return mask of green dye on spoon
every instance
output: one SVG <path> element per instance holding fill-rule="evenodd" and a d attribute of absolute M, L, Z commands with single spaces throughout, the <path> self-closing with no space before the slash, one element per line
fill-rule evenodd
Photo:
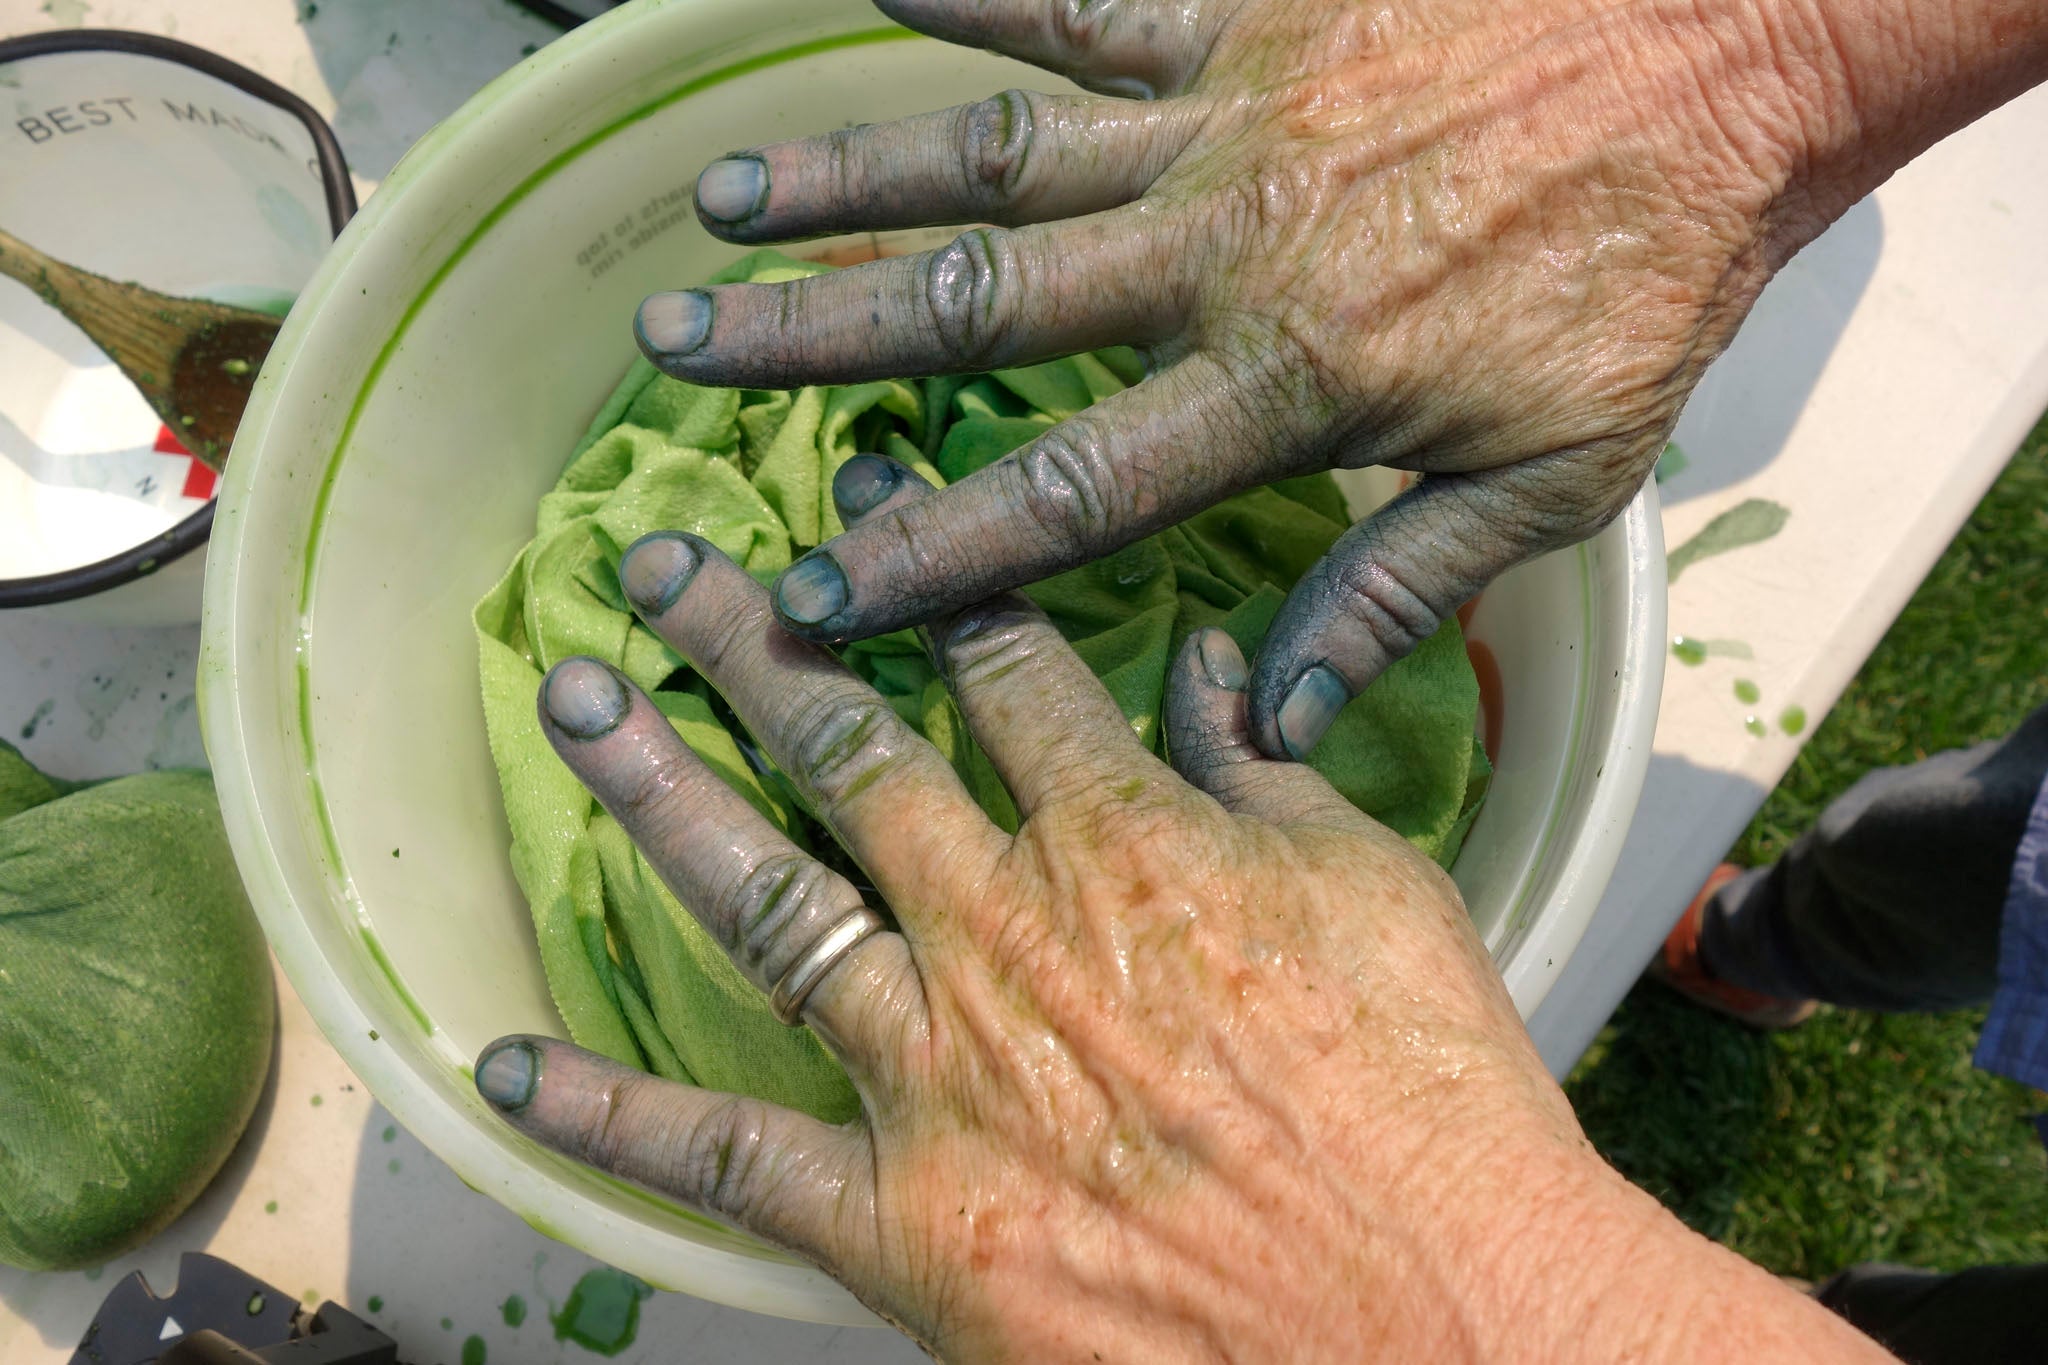
<path fill-rule="evenodd" d="M 653 1288 L 632 1275 L 613 1269 L 602 1268 L 586 1272 L 577 1282 L 562 1309 L 551 1316 L 556 1340 L 569 1340 L 601 1355 L 615 1356 L 632 1344 L 636 1336 L 641 1301 L 651 1296 Z"/>
<path fill-rule="evenodd" d="M 527 1315 L 527 1303 L 520 1294 L 514 1293 L 507 1298 L 501 1306 L 501 1314 L 504 1322 L 508 1327 L 517 1328 L 522 1325 Z"/>
<path fill-rule="evenodd" d="M 1786 735 L 1796 735 L 1802 732 L 1807 722 L 1807 717 L 1803 708 L 1795 704 L 1788 706 L 1781 712 L 1778 724 Z"/>
<path fill-rule="evenodd" d="M 1736 679 L 1733 685 L 1733 691 L 1736 698 L 1745 704 L 1752 705 L 1760 700 L 1760 689 L 1754 681 L 1746 679 Z"/>

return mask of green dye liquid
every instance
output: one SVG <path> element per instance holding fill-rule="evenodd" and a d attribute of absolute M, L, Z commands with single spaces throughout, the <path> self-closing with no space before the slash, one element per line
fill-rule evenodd
<path fill-rule="evenodd" d="M 501 1306 L 501 1314 L 504 1322 L 508 1327 L 517 1328 L 522 1325 L 527 1315 L 527 1306 L 523 1297 L 515 1293 L 508 1297 Z"/>
<path fill-rule="evenodd" d="M 632 1275 L 603 1267 L 586 1273 L 577 1281 L 561 1311 L 551 1316 L 555 1338 L 574 1342 L 601 1355 L 615 1356 L 632 1344 L 636 1336 L 641 1302 L 653 1293 L 652 1287 Z"/>
<path fill-rule="evenodd" d="M 485 1365 L 486 1357 L 486 1344 L 480 1335 L 471 1334 L 463 1341 L 460 1358 L 462 1365 Z"/>
<path fill-rule="evenodd" d="M 250 1296 L 245 1306 L 245 1311 L 248 1316 L 257 1316 L 262 1313 L 265 1305 L 265 1296 L 260 1293 L 255 1293 Z"/>
<path fill-rule="evenodd" d="M 1781 713 L 1778 722 L 1785 735 L 1796 735 L 1802 732 L 1807 722 L 1807 717 L 1803 708 L 1797 705 L 1787 706 Z"/>
<path fill-rule="evenodd" d="M 1744 704 L 1753 705 L 1760 700 L 1760 689 L 1756 683 L 1747 679 L 1737 679 L 1733 685 L 1733 691 L 1736 698 Z"/>
<path fill-rule="evenodd" d="M 1746 660 L 1755 658 L 1752 649 L 1744 641 L 1729 639 L 1705 639 L 1681 635 L 1672 637 L 1671 653 L 1687 666 L 1697 667 L 1710 657 L 1716 657 Z"/>
<path fill-rule="evenodd" d="M 387 1170 L 389 1174 L 395 1175 L 400 1172 L 402 1164 L 399 1158 L 392 1158 L 387 1163 Z"/>
<path fill-rule="evenodd" d="M 320 1094 L 316 1093 L 310 1097 L 310 1104 L 314 1107 L 319 1107 L 324 1103 L 323 1098 Z"/>
<path fill-rule="evenodd" d="M 277 1200 L 271 1200 L 266 1202 L 264 1209 L 267 1214 L 273 1214 L 277 1213 L 279 1206 Z"/>
<path fill-rule="evenodd" d="M 440 1318 L 440 1327 L 444 1330 L 452 1330 L 453 1323 L 452 1318 L 446 1317 Z"/>
<path fill-rule="evenodd" d="M 382 1311 L 384 1301 L 381 1296 L 371 1295 L 367 1301 L 367 1305 L 368 1311 L 374 1314 Z"/>
<path fill-rule="evenodd" d="M 382 1131 L 381 1136 L 382 1142 L 389 1143 L 395 1140 L 396 1134 L 396 1130 L 395 1126 L 386 1126 Z"/>
<path fill-rule="evenodd" d="M 1763 721 L 1752 715 L 1745 718 L 1744 729 L 1754 736 L 1761 737 L 1767 734 L 1768 728 Z"/>

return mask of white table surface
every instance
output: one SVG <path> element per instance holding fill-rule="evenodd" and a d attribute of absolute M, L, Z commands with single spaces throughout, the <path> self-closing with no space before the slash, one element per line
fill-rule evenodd
<path fill-rule="evenodd" d="M 1664 485 L 1666 541 L 1677 547 L 1714 516 L 1752 497 L 1790 509 L 1784 531 L 1765 542 L 1693 565 L 1671 589 L 1673 632 L 1746 644 L 1753 657 L 1669 665 L 1651 773 L 1621 864 L 1585 943 L 1531 1025 L 1554 1069 L 1568 1068 L 1628 988 L 1676 913 L 1778 779 L 2048 399 L 2048 92 L 2039 92 L 1942 145 L 1862 204 L 1773 283 L 1731 353 L 1710 372 L 1677 434 L 1690 466 Z M 281 1043 L 275 1077 L 256 1120 L 222 1176 L 188 1214 L 149 1247 L 89 1275 L 0 1272 L 0 1358 L 29 1365 L 63 1361 L 102 1295 L 135 1268 L 168 1291 L 182 1250 L 207 1249 L 290 1291 L 367 1308 L 415 1365 L 456 1361 L 469 1334 L 483 1337 L 491 1363 L 589 1359 L 583 1348 L 554 1340 L 548 1316 L 593 1261 L 538 1234 L 461 1181 L 390 1120 L 353 1079 L 280 977 Z M 554 30 L 498 0 L 324 0 L 305 24 L 293 0 L 0 0 L 0 35 L 79 23 L 166 33 L 216 50 L 285 83 L 331 118 L 366 195 L 415 136 Z M 192 699 L 197 630 L 110 630 L 35 611 L 0 615 L 0 732 L 52 772 L 83 778 L 200 759 Z M 648 1301 L 629 1361 L 912 1361 L 923 1357 L 891 1332 L 784 1323 L 671 1293 Z M 1788 704 L 1804 707 L 1808 724 L 1796 739 L 1773 723 Z M 509 1327 L 500 1306 L 515 1293 L 529 1306 L 523 1326 Z M 1746 707 L 1733 694 L 1738 677 L 1757 684 L 1762 701 Z M 1763 738 L 1744 729 L 1750 713 L 1772 724 Z"/>

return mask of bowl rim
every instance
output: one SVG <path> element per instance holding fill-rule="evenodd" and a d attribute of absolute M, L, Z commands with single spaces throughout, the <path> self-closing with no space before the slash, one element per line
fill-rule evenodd
<path fill-rule="evenodd" d="M 160 35 L 116 29 L 57 30 L 0 39 L 0 65 L 46 55 L 111 52 L 162 60 L 195 69 L 276 107 L 297 118 L 312 139 L 332 236 L 340 235 L 359 207 L 344 154 L 330 125 L 305 99 L 254 71 L 209 50 Z M 0 610 L 51 605 L 105 592 L 154 573 L 208 542 L 215 515 L 217 497 L 164 530 L 100 560 L 40 574 L 0 579 Z"/>
<path fill-rule="evenodd" d="M 335 840 L 328 813 L 315 801 L 317 829 L 297 829 L 294 813 L 262 809 L 256 793 L 274 788 L 251 747 L 240 695 L 242 685 L 273 686 L 275 677 L 243 679 L 239 665 L 261 608 L 245 601 L 258 574 L 242 579 L 245 505 L 254 495 L 258 449 L 268 442 L 289 388 L 295 405 L 305 403 L 286 363 L 255 389 L 221 492 L 223 531 L 208 551 L 199 693 L 200 713 L 236 858 L 278 958 L 324 1033 L 382 1103 L 465 1180 L 547 1235 L 601 1254 L 651 1282 L 757 1311 L 830 1323 L 871 1324 L 876 1319 L 822 1272 L 781 1254 L 683 1242 L 668 1229 L 646 1222 L 624 1236 L 617 1208 L 593 1189 L 534 1179 L 533 1145 L 486 1129 L 436 1089 L 430 1066 L 374 1041 L 368 1003 L 346 990 L 295 894 L 278 847 Z M 372 232 L 407 210 L 423 178 L 449 160 L 475 156 L 478 124 L 508 100 L 549 100 L 553 91 L 588 78 L 577 67 L 612 43 L 647 43 L 646 31 L 708 7 L 695 3 L 628 6 L 580 26 L 490 83 L 407 153 L 316 272 L 274 345 L 287 362 L 301 355 Z M 289 589 L 295 617 L 304 618 L 317 580 L 318 530 L 358 410 L 426 299 L 468 251 L 533 185 L 604 137 L 677 99 L 738 74 L 859 42 L 921 38 L 862 11 L 859 20 L 811 25 L 832 35 L 783 44 L 741 45 L 680 64 L 675 85 L 539 164 L 491 206 L 462 215 L 469 228 L 406 298 L 378 316 L 397 319 L 389 336 L 362 335 L 351 348 L 371 354 L 352 401 L 319 465 L 301 572 Z M 1628 730 L 1656 711 L 1657 676 L 1614 716 L 1615 734 L 1629 742 L 1577 819 L 1587 833 L 1566 863 L 1577 882 L 1610 875 L 1647 763 L 1649 729 Z M 1648 485 L 1620 518 L 1630 561 L 1640 565 L 1662 540 Z M 1663 583 L 1647 584 L 1639 573 L 1623 632 L 1636 638 L 1651 621 L 1661 636 Z M 1548 944 L 1560 962 L 1575 945 L 1593 911 L 1590 904 Z M 1661 668 L 1661 641 L 1653 635 L 1633 663 L 1646 671 Z M 701 1223 L 672 1203 L 608 1180 L 626 1195 Z M 304 662 L 286 712 L 303 705 Z M 310 759 L 311 731 L 298 737 Z M 388 972 L 403 1004 L 404 987 Z"/>

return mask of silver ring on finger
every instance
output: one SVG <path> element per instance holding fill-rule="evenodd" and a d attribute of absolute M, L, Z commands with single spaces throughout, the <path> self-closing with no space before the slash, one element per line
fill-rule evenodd
<path fill-rule="evenodd" d="M 863 904 L 822 934 L 793 961 L 774 985 L 770 993 L 771 1008 L 784 1024 L 793 1026 L 798 1023 L 806 1000 L 827 975 L 863 940 L 886 927 L 882 918 Z"/>

